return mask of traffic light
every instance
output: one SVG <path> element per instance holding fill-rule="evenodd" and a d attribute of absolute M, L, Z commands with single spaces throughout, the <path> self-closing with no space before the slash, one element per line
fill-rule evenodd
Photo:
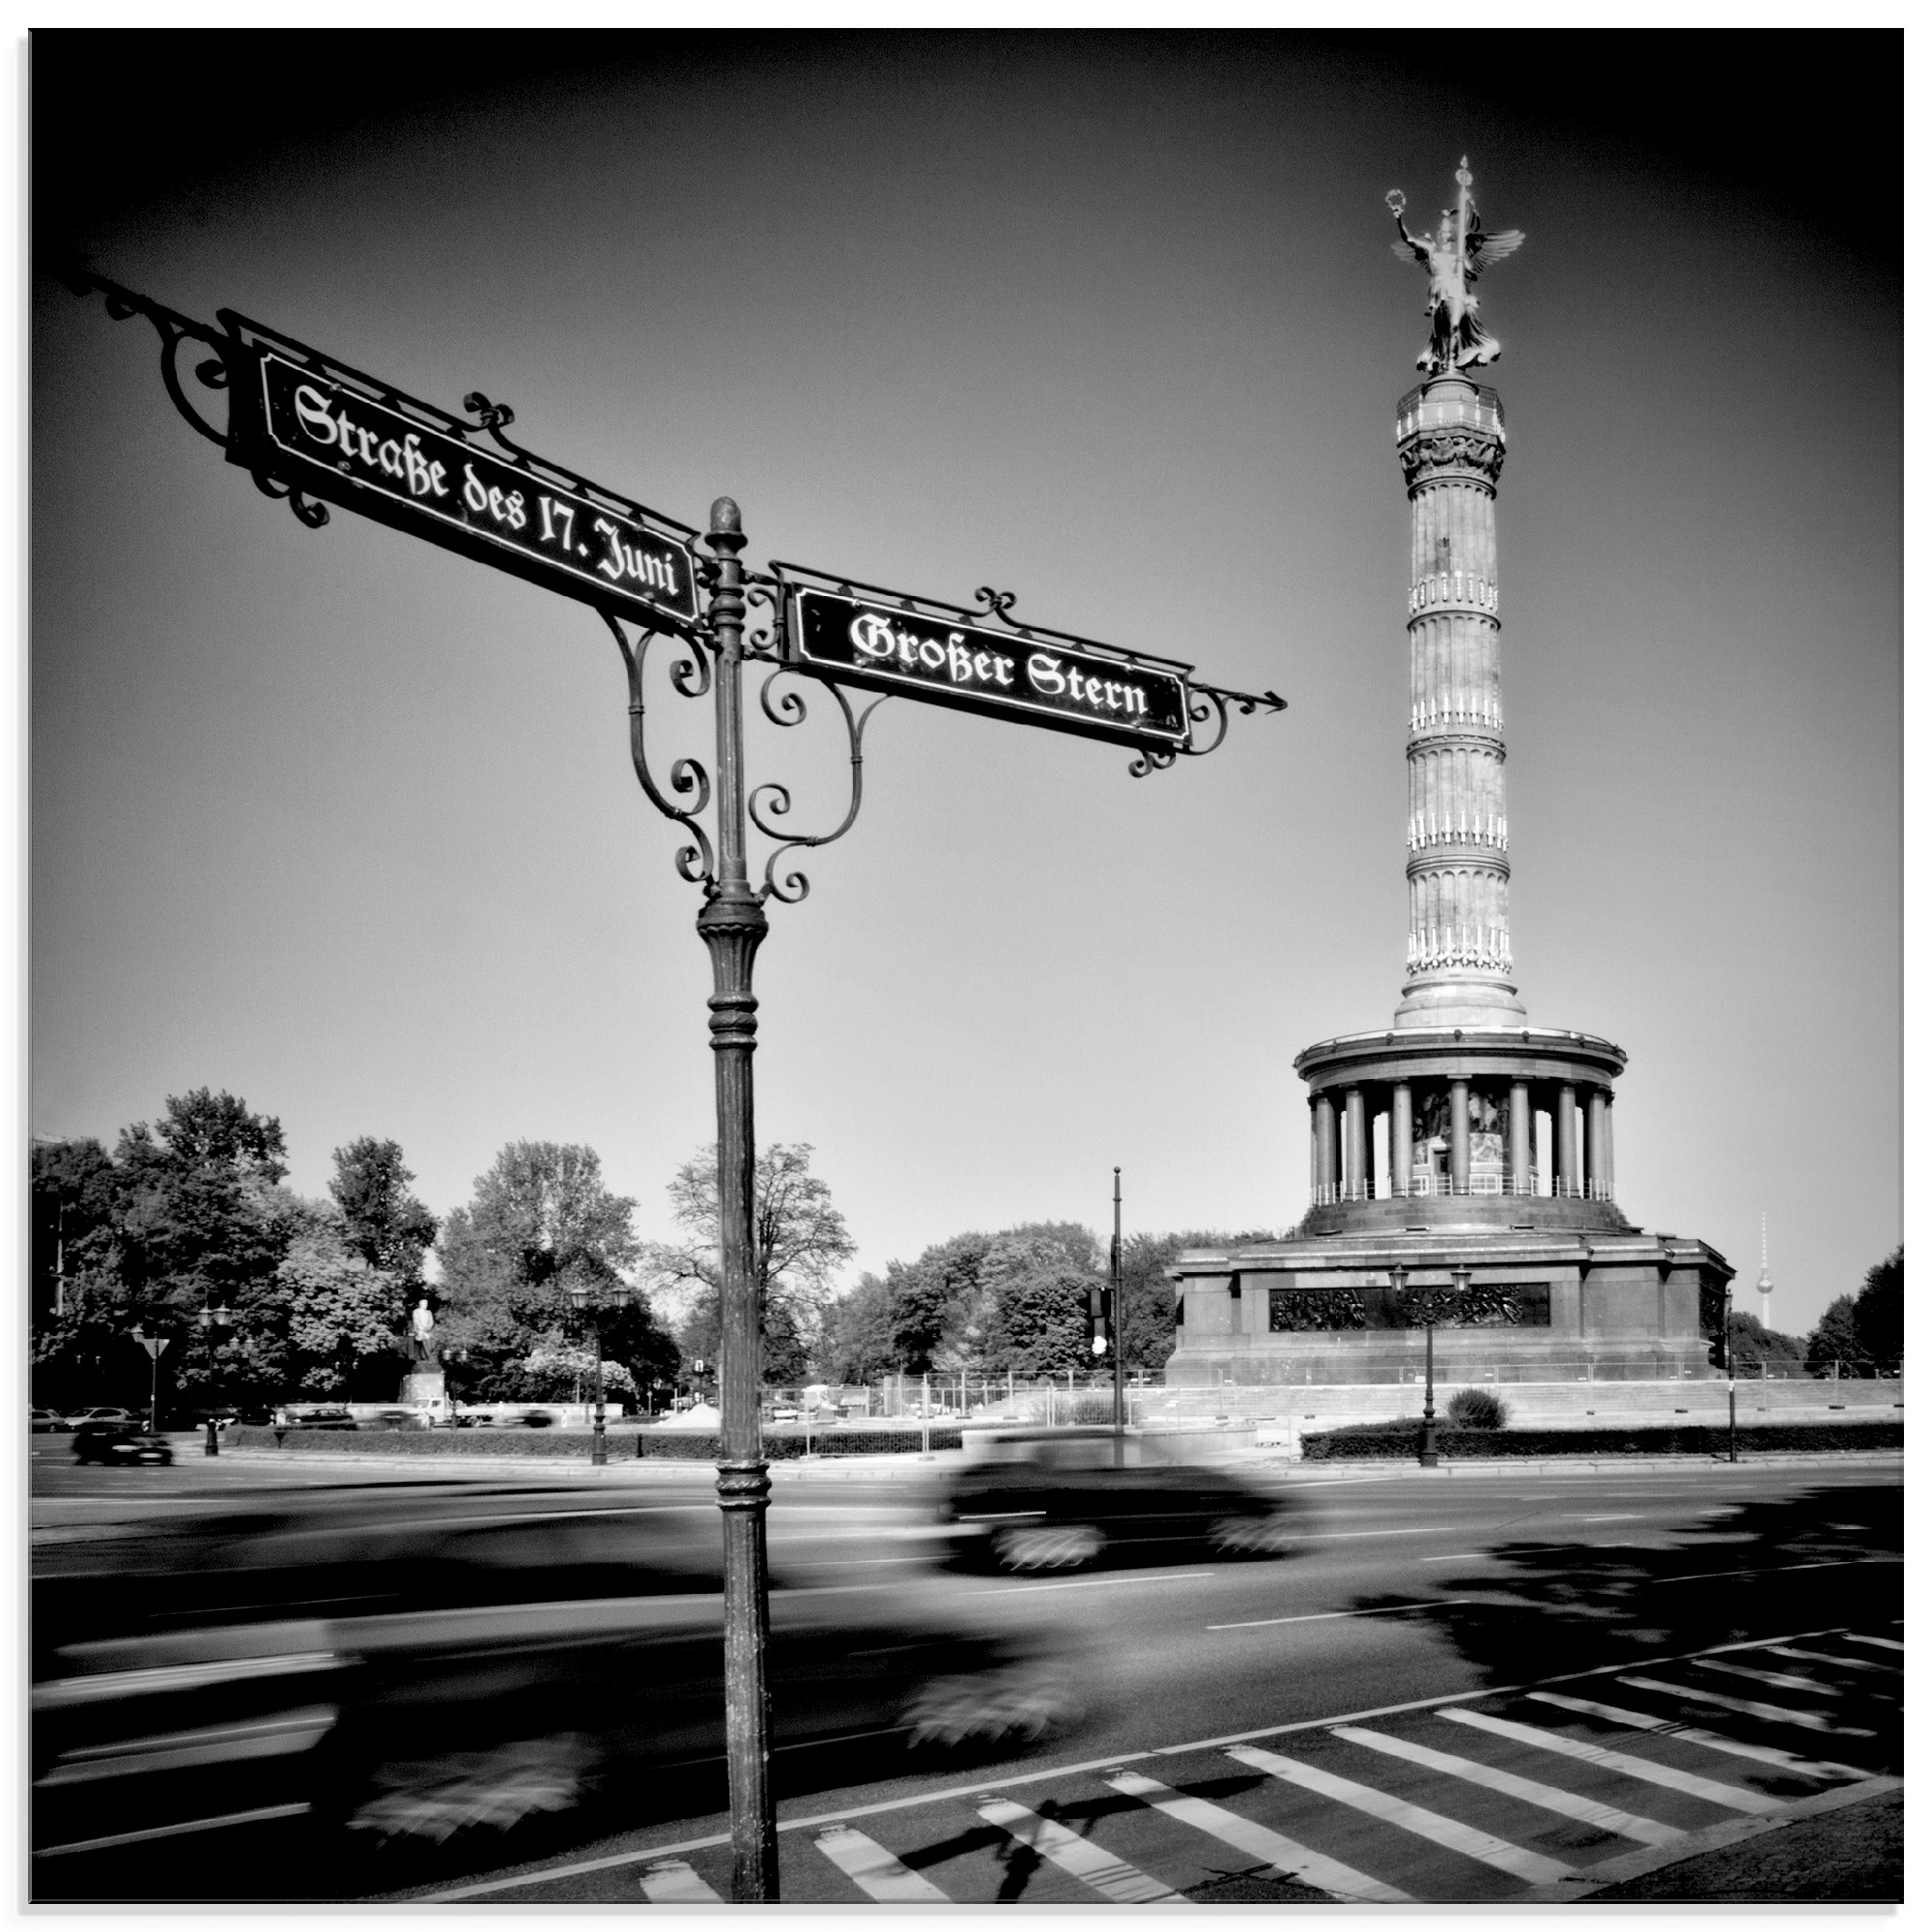
<path fill-rule="evenodd" d="M 1112 1328 L 1112 1292 L 1110 1288 L 1096 1284 L 1090 1289 L 1088 1321 L 1091 1352 L 1097 1357 L 1105 1354 L 1109 1350 Z"/>

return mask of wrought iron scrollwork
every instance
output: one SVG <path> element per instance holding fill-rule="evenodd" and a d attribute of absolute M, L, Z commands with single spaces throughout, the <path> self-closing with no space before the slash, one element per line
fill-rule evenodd
<path fill-rule="evenodd" d="M 975 590 L 975 603 L 982 608 L 986 615 L 1009 623 L 1013 623 L 1008 614 L 1017 600 L 1016 593 L 1009 591 L 999 591 L 983 584 Z"/>
<path fill-rule="evenodd" d="M 641 628 L 634 644 L 619 619 L 608 611 L 601 611 L 616 641 L 624 661 L 630 696 L 630 741 L 634 769 L 643 791 L 663 815 L 686 827 L 694 841 L 679 848 L 672 861 L 680 876 L 711 893 L 718 879 L 714 846 L 699 818 L 711 802 L 711 781 L 706 767 L 695 757 L 679 757 L 669 767 L 665 787 L 660 785 L 650 768 L 644 734 L 644 669 L 651 645 L 666 634 Z M 682 697 L 701 697 L 710 692 L 713 674 L 707 652 L 701 644 L 676 638 L 673 646 L 683 654 L 674 658 L 668 671 L 670 682 Z"/>
<path fill-rule="evenodd" d="M 1191 728 L 1188 742 L 1171 751 L 1151 748 L 1142 751 L 1129 765 L 1129 775 L 1137 778 L 1173 766 L 1178 755 L 1206 756 L 1218 749 L 1228 733 L 1232 711 L 1250 716 L 1261 708 L 1274 713 L 1285 709 L 1287 701 L 1271 690 L 1258 695 L 1199 683 L 1189 686 L 1189 727 L 1213 724 L 1213 734 L 1203 742 L 1200 733 Z"/>
<path fill-rule="evenodd" d="M 61 278 L 76 295 L 102 294 L 108 317 L 118 322 L 139 316 L 148 321 L 160 337 L 160 374 L 166 391 L 181 416 L 201 436 L 227 451 L 232 440 L 225 425 L 218 428 L 192 404 L 182 379 L 180 356 L 184 343 L 194 342 L 217 352 L 196 365 L 194 373 L 205 387 L 220 390 L 229 387 L 228 338 L 198 322 L 74 263 L 62 270 Z"/>
<path fill-rule="evenodd" d="M 772 821 L 785 817 L 793 808 L 790 788 L 774 781 L 753 786 L 747 800 L 747 816 L 759 833 L 780 841 L 767 860 L 758 898 L 776 897 L 781 903 L 799 903 L 809 895 L 810 881 L 802 871 L 779 872 L 780 863 L 789 851 L 825 846 L 843 837 L 857 819 L 863 798 L 863 742 L 866 725 L 888 695 L 876 696 L 857 712 L 841 688 L 835 683 L 814 679 L 830 692 L 840 710 L 847 731 L 851 771 L 849 803 L 843 817 L 832 831 L 814 836 L 797 836 Z M 786 689 L 774 697 L 773 686 L 781 675 L 800 674 L 793 666 L 780 664 L 767 675 L 760 691 L 760 707 L 773 724 L 788 728 L 804 723 L 809 712 L 802 693 Z"/>

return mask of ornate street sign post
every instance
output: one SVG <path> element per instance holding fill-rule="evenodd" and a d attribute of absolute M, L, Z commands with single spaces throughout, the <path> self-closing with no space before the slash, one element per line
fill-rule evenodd
<path fill-rule="evenodd" d="M 760 1333 L 753 1230 L 753 960 L 768 928 L 765 902 L 798 903 L 810 889 L 786 855 L 834 842 L 853 826 L 862 801 L 864 726 L 891 694 L 1129 746 L 1136 778 L 1219 748 L 1234 711 L 1281 710 L 1285 700 L 1199 683 L 1188 666 L 1011 621 L 1012 594 L 981 588 L 978 612 L 779 563 L 770 575 L 744 570 L 741 513 L 728 497 L 714 502 L 702 556 L 694 530 L 513 443 L 503 433 L 514 412 L 475 392 L 464 399 L 471 423 L 225 309 L 214 328 L 77 267 L 63 277 L 77 294 L 102 293 L 116 321 L 141 314 L 161 335 L 161 380 L 183 417 L 312 528 L 327 523 L 329 501 L 592 606 L 612 632 L 626 668 L 633 768 L 650 803 L 689 834 L 673 864 L 704 895 L 696 924 L 714 968 L 710 1010 L 718 1124 L 722 1328 L 719 1496 L 724 1537 L 725 1708 L 735 1903 L 778 1900 L 776 1816 L 769 1776 L 767 1475 L 759 1435 Z M 811 836 L 789 829 L 790 790 L 776 781 L 746 786 L 741 673 L 753 662 L 768 668 L 758 696 L 763 715 L 781 727 L 803 723 L 808 706 L 780 677 L 809 677 L 830 692 L 846 727 L 852 778 L 848 806 L 836 827 Z M 713 698 L 716 783 L 695 757 L 676 758 L 661 781 L 646 753 L 644 668 L 650 648 L 671 639 L 670 685 L 685 699 Z M 189 397 L 181 366 L 189 345 L 199 384 L 229 396 L 227 423 L 216 426 Z M 747 826 L 775 841 L 757 885 L 752 884 Z M 752 606 L 769 614 L 762 629 L 746 632 Z M 844 686 L 874 696 L 856 711 Z"/>

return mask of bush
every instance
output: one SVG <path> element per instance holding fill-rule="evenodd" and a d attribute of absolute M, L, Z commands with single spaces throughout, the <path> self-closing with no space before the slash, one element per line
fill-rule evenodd
<path fill-rule="evenodd" d="M 1459 1390 L 1446 1405 L 1446 1414 L 1449 1424 L 1457 1428 L 1476 1430 L 1498 1430 L 1506 1424 L 1507 1406 L 1496 1393 L 1480 1387 Z"/>
<path fill-rule="evenodd" d="M 407 1431 L 382 1434 L 239 1427 L 230 1432 L 229 1442 L 237 1448 L 282 1448 L 309 1453 L 446 1458 L 482 1457 L 588 1460 L 592 1436 L 587 1429 L 530 1431 L 522 1429 Z M 607 1430 L 607 1454 L 611 1460 L 668 1460 L 715 1463 L 721 1455 L 718 1435 L 708 1431 L 638 1429 L 628 1425 Z M 923 1444 L 919 1428 L 896 1427 L 812 1432 L 811 1450 L 819 1456 L 919 1453 Z M 781 1428 L 763 1431 L 763 1452 L 768 1463 L 795 1459 L 804 1454 L 805 1432 Z M 928 1433 L 933 1451 L 959 1449 L 962 1439 L 957 1426 L 934 1424 Z"/>
<path fill-rule="evenodd" d="M 1623 1429 L 1479 1431 L 1438 1427 L 1437 1451 L 1445 1459 L 1477 1458 L 1648 1455 L 1683 1455 L 1720 1459 L 1729 1453 L 1726 1426 L 1697 1424 Z M 1739 1452 L 1806 1451 L 1887 1451 L 1903 1449 L 1903 1422 L 1815 1423 L 1739 1426 L 1736 1434 Z M 1420 1423 L 1412 1419 L 1402 1423 L 1355 1425 L 1302 1435 L 1304 1460 L 1414 1460 L 1419 1450 Z"/>

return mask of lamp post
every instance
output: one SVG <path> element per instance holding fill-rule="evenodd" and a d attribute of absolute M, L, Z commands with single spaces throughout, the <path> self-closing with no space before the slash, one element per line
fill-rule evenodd
<path fill-rule="evenodd" d="M 204 1338 L 208 1387 L 211 1408 L 206 1420 L 205 1457 L 216 1457 L 219 1453 L 218 1424 L 213 1412 L 215 1329 L 233 1326 L 233 1313 L 226 1304 L 211 1308 L 204 1306 L 197 1318 L 197 1326 Z"/>
<path fill-rule="evenodd" d="M 1736 1407 L 1736 1385 L 1734 1352 L 1734 1340 L 1731 1330 L 1732 1301 L 1732 1282 L 1727 1277 L 1724 1287 L 1723 1317 L 1723 1365 L 1727 1382 L 1728 1436 L 1728 1459 L 1731 1463 L 1737 1463 Z"/>
<path fill-rule="evenodd" d="M 1452 1267 L 1450 1289 L 1420 1289 L 1412 1293 L 1406 1288 L 1407 1267 L 1398 1264 L 1389 1268 L 1389 1289 L 1399 1310 L 1411 1321 L 1423 1326 L 1425 1333 L 1425 1401 L 1419 1447 L 1419 1464 L 1430 1469 L 1439 1465 L 1434 1398 L 1433 1337 L 1435 1325 L 1465 1300 L 1473 1270 L 1466 1267 Z"/>
<path fill-rule="evenodd" d="M 593 1467 L 607 1464 L 604 1361 L 601 1329 L 602 1319 L 607 1310 L 620 1310 L 629 1304 L 631 1290 L 621 1282 L 612 1283 L 601 1293 L 594 1293 L 586 1283 L 575 1279 L 568 1291 L 573 1307 L 581 1317 L 588 1313 L 594 1349 L 593 1427 L 590 1459 Z"/>
<path fill-rule="evenodd" d="M 1124 1316 L 1122 1269 L 1122 1213 L 1121 1168 L 1114 1167 L 1114 1223 L 1110 1256 L 1111 1291 L 1110 1322 L 1114 1376 L 1113 1398 L 1114 1462 L 1116 1468 L 1123 1467 L 1126 1462 L 1125 1443 L 1126 1411 L 1124 1375 Z"/>

